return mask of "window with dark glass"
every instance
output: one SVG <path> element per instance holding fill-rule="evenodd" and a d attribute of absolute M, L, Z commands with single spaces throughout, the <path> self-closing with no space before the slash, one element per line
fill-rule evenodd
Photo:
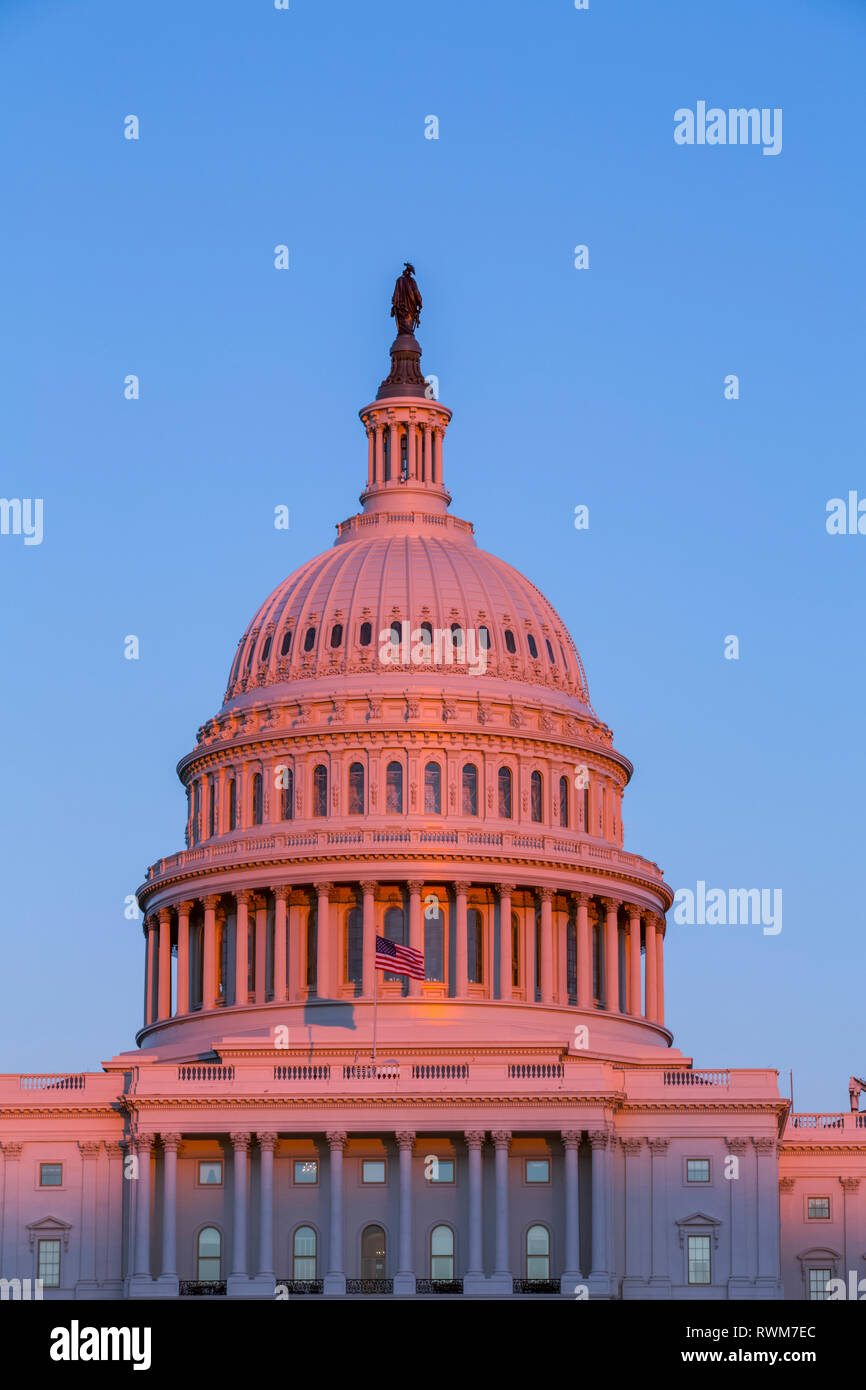
<path fill-rule="evenodd" d="M 313 815 L 317 817 L 325 817 L 328 813 L 327 801 L 328 793 L 328 775 L 326 765 L 319 764 L 314 768 L 313 777 Z"/>
<path fill-rule="evenodd" d="M 451 623 L 451 634 L 453 646 L 459 660 L 462 656 L 464 647 L 464 635 L 462 627 L 459 623 Z"/>
<path fill-rule="evenodd" d="M 272 640 L 271 635 L 267 635 L 263 644 L 261 655 L 261 660 L 266 661 L 269 654 Z"/>
<path fill-rule="evenodd" d="M 477 785 L 478 778 L 477 769 L 474 764 L 468 764 L 463 767 L 462 778 L 462 811 L 464 815 L 474 816 L 478 814 Z"/>
<path fill-rule="evenodd" d="M 589 833 L 590 828 L 589 823 L 590 814 L 589 801 L 589 787 L 583 788 L 583 825 L 585 833 Z"/>
<path fill-rule="evenodd" d="M 436 982 L 444 982 L 444 943 L 445 937 L 443 912 L 437 895 L 435 903 L 428 903 L 424 910 L 424 963 L 426 980 Z"/>
<path fill-rule="evenodd" d="M 365 777 L 364 768 L 361 763 L 355 762 L 350 765 L 349 772 L 349 795 L 348 814 L 353 815 L 363 815 L 365 811 Z"/>
<path fill-rule="evenodd" d="M 537 647 L 534 636 L 531 633 L 527 635 L 527 642 L 530 654 L 533 659 L 537 659 L 538 655 Z"/>
<path fill-rule="evenodd" d="M 280 652 L 280 656 L 286 656 L 289 652 L 291 648 L 292 638 L 292 631 L 289 630 L 284 633 L 282 640 Z"/>
<path fill-rule="evenodd" d="M 311 908 L 307 913 L 306 939 L 305 983 L 308 989 L 315 990 L 317 979 L 317 913 L 315 908 Z"/>
<path fill-rule="evenodd" d="M 349 984 L 362 984 L 363 972 L 363 911 L 356 906 L 350 909 L 347 915 L 346 930 L 346 979 Z"/>
<path fill-rule="evenodd" d="M 316 628 L 311 626 L 307 629 L 304 640 L 304 651 L 309 652 L 312 650 L 315 643 L 316 635 Z"/>
<path fill-rule="evenodd" d="M 280 778 L 281 784 L 281 820 L 293 820 L 294 793 L 294 782 L 293 769 L 285 765 L 281 770 Z"/>
<path fill-rule="evenodd" d="M 819 1198 L 808 1198 L 807 1211 L 808 1219 L 830 1220 L 830 1201 L 829 1197 L 821 1197 Z"/>
<path fill-rule="evenodd" d="M 229 829 L 234 830 L 237 826 L 237 794 L 236 779 L 230 778 L 228 785 L 229 815 Z"/>
<path fill-rule="evenodd" d="M 194 845 L 198 843 L 202 837 L 201 806 L 201 785 L 199 781 L 195 781 L 193 788 L 192 840 Z"/>
<path fill-rule="evenodd" d="M 509 654 L 516 654 L 516 641 L 513 632 L 509 629 L 505 629 L 505 639 L 506 649 Z"/>
<path fill-rule="evenodd" d="M 520 987 L 521 977 L 520 938 L 519 922 L 517 914 L 513 913 L 511 919 L 512 945 L 512 988 Z"/>
<path fill-rule="evenodd" d="M 504 767 L 499 769 L 498 776 L 498 814 L 500 818 L 510 819 L 512 815 L 512 774 L 510 768 Z"/>
<path fill-rule="evenodd" d="M 387 909 L 384 915 L 383 925 L 385 938 L 398 944 L 405 945 L 405 919 L 402 907 L 392 906 Z M 405 976 L 386 971 L 382 974 L 385 981 L 398 981 L 402 983 L 407 980 Z"/>
<path fill-rule="evenodd" d="M 403 768 L 399 762 L 394 761 L 387 764 L 386 775 L 386 812 L 390 814 L 403 813 Z"/>
<path fill-rule="evenodd" d="M 549 639 L 545 639 L 546 643 L 546 646 L 549 658 L 552 664 L 556 665 L 556 661 L 552 646 Z"/>
<path fill-rule="evenodd" d="M 569 785 L 567 776 L 561 776 L 559 783 L 559 803 L 560 823 L 563 828 L 568 828 L 569 822 Z"/>
<path fill-rule="evenodd" d="M 256 772 L 253 776 L 252 783 L 252 825 L 261 825 L 263 818 L 263 781 L 261 773 Z"/>
<path fill-rule="evenodd" d="M 541 774 L 537 771 L 534 771 L 531 776 L 531 782 L 530 786 L 531 794 L 531 821 L 540 823 L 542 820 L 542 795 L 543 787 Z"/>
<path fill-rule="evenodd" d="M 426 765 L 424 780 L 424 808 L 426 814 L 441 814 L 441 770 L 438 763 L 432 762 Z"/>
<path fill-rule="evenodd" d="M 470 983 L 483 984 L 483 949 L 484 923 L 482 913 L 476 909 L 469 909 L 467 913 L 468 958 L 467 963 L 467 977 Z"/>
<path fill-rule="evenodd" d="M 330 644 L 331 648 L 338 648 L 342 645 L 343 631 L 342 624 L 336 623 L 332 629 L 331 633 Z"/>
<path fill-rule="evenodd" d="M 491 638 L 489 629 L 485 626 L 479 627 L 479 649 L 485 651 L 491 650 Z"/>
<path fill-rule="evenodd" d="M 208 825 L 207 834 L 209 838 L 214 836 L 215 832 L 216 806 L 216 789 L 213 779 L 209 777 L 207 789 L 207 800 L 208 814 L 207 821 Z"/>
<path fill-rule="evenodd" d="M 366 647 L 370 645 L 372 640 L 372 626 L 369 621 L 361 622 L 359 637 L 359 643 L 362 647 Z"/>
<path fill-rule="evenodd" d="M 421 632 L 420 641 L 422 646 L 425 650 L 425 656 L 429 659 L 432 649 L 433 640 L 432 625 L 429 621 L 424 621 L 421 625 L 420 634 Z"/>
<path fill-rule="evenodd" d="M 569 1004 L 576 1002 L 577 988 L 577 930 L 575 918 L 570 917 L 567 923 L 566 934 L 566 976 L 568 999 Z"/>

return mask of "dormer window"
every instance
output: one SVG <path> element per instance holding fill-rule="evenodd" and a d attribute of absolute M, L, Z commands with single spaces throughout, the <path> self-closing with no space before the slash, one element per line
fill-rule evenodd
<path fill-rule="evenodd" d="M 290 652 L 292 640 L 292 631 L 289 630 L 284 633 L 281 645 L 280 655 L 284 657 Z"/>
<path fill-rule="evenodd" d="M 315 643 L 316 635 L 316 628 L 312 626 L 307 629 L 304 640 L 304 651 L 308 653 L 312 650 Z"/>

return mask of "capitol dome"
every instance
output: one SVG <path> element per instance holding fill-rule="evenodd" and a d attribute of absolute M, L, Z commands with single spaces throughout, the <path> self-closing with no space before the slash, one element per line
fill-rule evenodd
<path fill-rule="evenodd" d="M 592 1051 L 602 1057 L 631 1057 L 671 1045 L 664 1023 L 663 917 L 673 898 L 656 863 L 624 848 L 623 796 L 633 769 L 592 707 L 580 658 L 562 618 L 536 587 L 513 567 L 477 546 L 472 523 L 452 515 L 444 477 L 444 441 L 452 413 L 433 396 L 420 368 L 421 348 L 404 326 L 391 347 L 392 370 L 360 417 L 367 437 L 367 474 L 359 512 L 338 524 L 334 546 L 295 570 L 261 605 L 237 646 L 222 707 L 199 728 L 196 746 L 177 766 L 187 797 L 186 847 L 151 864 L 138 896 L 146 915 L 145 1019 L 138 1044 L 178 1058 L 205 1056 L 220 1037 L 269 1038 L 276 1026 L 311 1030 L 323 1056 L 366 1045 L 371 1031 L 389 1049 L 475 1046 L 508 1047 L 515 1037 L 542 1056 L 571 1043 L 579 1024 L 591 1025 Z M 415 952 L 423 960 L 417 978 L 376 969 L 379 941 Z"/>

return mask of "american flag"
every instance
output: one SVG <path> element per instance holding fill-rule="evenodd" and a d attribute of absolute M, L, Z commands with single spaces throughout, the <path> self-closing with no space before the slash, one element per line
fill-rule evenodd
<path fill-rule="evenodd" d="M 396 943 L 377 935 L 375 963 L 376 968 L 395 974 L 403 974 L 421 980 L 425 978 L 423 953 L 411 948 Z"/>

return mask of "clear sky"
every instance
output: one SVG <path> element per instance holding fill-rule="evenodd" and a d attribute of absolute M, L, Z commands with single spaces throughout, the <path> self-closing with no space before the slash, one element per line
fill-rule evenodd
<path fill-rule="evenodd" d="M 152 860 L 183 845 L 184 797 L 173 766 L 220 703 L 238 638 L 256 607 L 285 574 L 332 542 L 334 523 L 352 513 L 366 473 L 366 443 L 356 415 L 386 373 L 393 279 L 409 257 L 423 293 L 422 359 L 454 414 L 445 462 L 456 513 L 475 521 L 479 543 L 529 574 L 569 623 L 588 673 L 592 702 L 637 770 L 625 801 L 626 846 L 658 861 L 672 887 L 781 888 L 784 928 L 668 926 L 667 1011 L 679 1045 L 701 1066 L 772 1066 L 793 1071 L 797 1109 L 846 1109 L 848 1073 L 866 1073 L 863 1015 L 864 537 L 827 535 L 826 502 L 856 489 L 865 499 L 863 269 L 866 7 L 858 0 L 592 0 L 582 13 L 568 0 L 358 4 L 355 0 L 208 0 L 1 1 L 0 8 L 3 216 L 0 220 L 0 493 L 45 500 L 42 544 L 0 535 L 0 649 L 3 661 L 1 1070 L 88 1069 L 131 1043 L 142 1012 L 142 934 L 122 909 Z M 674 111 L 698 105 L 782 109 L 783 150 L 674 143 Z M 291 507 L 289 532 L 272 527 L 277 504 Z M 123 659 L 126 635 L 140 637 L 140 661 Z M 140 400 L 123 399 L 127 374 L 140 376 Z M 589 506 L 589 530 L 573 528 L 575 505 Z M 274 246 L 285 243 L 291 268 L 274 269 Z M 140 139 L 123 138 L 126 116 L 139 116 Z M 724 659 L 726 636 L 739 637 L 740 660 Z M 589 269 L 573 268 L 577 244 L 589 246 Z M 725 400 L 724 379 L 739 376 L 740 399 Z"/>

